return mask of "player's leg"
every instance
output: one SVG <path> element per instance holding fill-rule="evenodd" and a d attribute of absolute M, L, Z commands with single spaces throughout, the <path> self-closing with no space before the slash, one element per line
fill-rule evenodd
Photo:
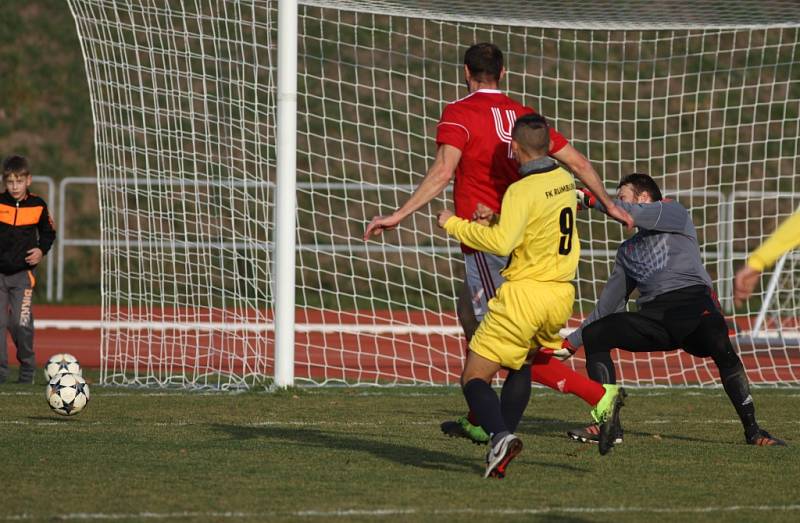
<path fill-rule="evenodd" d="M 710 309 L 708 314 L 702 316 L 697 327 L 686 339 L 683 344 L 685 350 L 691 354 L 700 357 L 711 357 L 717 366 L 724 389 L 739 417 L 744 430 L 746 443 L 761 446 L 784 446 L 785 442 L 772 436 L 766 431 L 760 428 L 756 420 L 755 407 L 746 373 L 740 358 L 736 353 L 729 339 L 728 328 L 724 318 L 716 309 Z"/>
<path fill-rule="evenodd" d="M 469 351 L 461 378 L 463 393 L 470 408 L 475 414 L 484 430 L 495 436 L 499 434 L 503 436 L 510 432 L 507 427 L 501 413 L 499 398 L 491 387 L 491 383 L 495 375 L 501 368 L 498 363 L 476 353 Z"/>
<path fill-rule="evenodd" d="M 524 366 L 529 350 L 529 343 L 534 329 L 524 319 L 516 317 L 518 305 L 515 297 L 518 293 L 513 284 L 507 281 L 499 290 L 498 296 L 491 301 L 489 312 L 481 323 L 472 340 L 462 379 L 463 390 L 469 406 L 486 432 L 491 435 L 491 448 L 487 456 L 487 465 L 485 477 L 503 477 L 508 463 L 522 450 L 522 442 L 514 435 L 503 414 L 508 394 L 518 393 L 505 385 L 499 400 L 490 385 L 492 377 L 502 367 L 517 371 Z M 523 412 L 527 404 L 520 407 Z"/>
<path fill-rule="evenodd" d="M 636 313 L 617 313 L 605 317 L 590 324 L 583 331 L 583 338 L 587 372 L 592 380 L 605 384 L 616 384 L 615 368 L 609 352 L 615 348 L 635 352 L 645 352 L 671 349 L 673 343 L 664 326 L 654 320 Z M 595 422 L 584 427 L 568 430 L 567 435 L 577 441 L 592 443 L 600 443 L 601 423 L 597 423 L 598 413 L 594 413 Z M 618 444 L 623 441 L 623 432 L 621 424 L 617 423 L 616 433 L 611 436 L 613 443 Z"/>
<path fill-rule="evenodd" d="M 484 477 L 504 478 L 508 464 L 522 451 L 522 442 L 510 431 L 506 425 L 501 412 L 499 399 L 491 387 L 491 382 L 495 374 L 501 368 L 499 364 L 470 350 L 462 377 L 462 390 L 470 409 L 480 421 L 483 428 L 492 436 L 490 449 L 486 458 L 486 466 Z"/>
<path fill-rule="evenodd" d="M 471 347 L 482 344 L 492 347 L 505 347 L 510 353 L 517 346 L 523 359 L 505 366 L 509 371 L 503 386 L 500 399 L 502 413 L 507 426 L 511 432 L 515 431 L 529 402 L 531 393 L 530 364 L 530 354 L 531 342 L 538 343 L 544 338 L 560 346 L 561 339 L 558 334 L 559 330 L 571 313 L 574 300 L 574 289 L 571 284 L 547 284 L 523 282 L 507 282 L 498 290 L 497 299 L 491 301 L 489 305 L 490 310 L 473 339 Z M 595 384 L 602 390 L 602 386 Z"/>
<path fill-rule="evenodd" d="M 508 428 L 512 432 L 516 432 L 525 410 L 530 400 L 531 394 L 530 363 L 527 363 L 518 370 L 509 370 L 503 385 L 501 393 L 501 411 Z"/>
<path fill-rule="evenodd" d="M 8 294 L 11 313 L 8 327 L 17 352 L 17 359 L 20 365 L 18 382 L 28 384 L 33 382 L 35 371 L 35 360 L 33 346 L 33 324 L 32 303 L 35 280 L 32 272 L 26 270 L 7 276 Z"/>
<path fill-rule="evenodd" d="M 567 394 L 572 394 L 580 398 L 591 406 L 596 406 L 605 391 L 599 383 L 575 372 L 552 354 L 551 350 L 538 350 L 531 364 L 531 377 L 535 382 L 545 385 L 554 390 Z"/>
<path fill-rule="evenodd" d="M 488 312 L 488 301 L 495 296 L 496 291 L 505 280 L 500 273 L 502 269 L 507 263 L 507 258 L 480 252 L 464 254 L 465 262 L 465 277 L 457 302 L 457 314 L 465 336 L 467 348 L 484 315 Z M 443 433 L 452 437 L 463 437 L 477 444 L 486 444 L 490 438 L 480 426 L 473 412 L 457 418 L 453 421 L 444 421 L 440 426 Z"/>
<path fill-rule="evenodd" d="M 6 330 L 9 320 L 8 295 L 8 289 L 6 285 L 7 276 L 0 274 L 0 383 L 6 382 L 8 378 L 8 358 L 7 349 Z"/>
<path fill-rule="evenodd" d="M 601 443 L 600 450 L 601 454 L 605 454 L 616 443 L 619 422 L 619 410 L 624 403 L 625 391 L 615 384 L 602 384 L 576 372 L 553 356 L 551 351 L 561 346 L 562 340 L 559 332 L 571 314 L 574 300 L 574 289 L 571 285 L 567 288 L 555 287 L 549 294 L 553 299 L 546 303 L 542 312 L 546 315 L 546 320 L 533 337 L 534 342 L 542 347 L 537 353 L 533 367 L 546 367 L 555 375 L 560 376 L 559 388 L 564 392 L 567 387 L 579 388 L 583 392 L 582 396 L 592 408 L 590 413 L 598 428 L 597 439 Z"/>
<path fill-rule="evenodd" d="M 610 356 L 610 351 L 615 348 L 631 352 L 652 352 L 676 349 L 675 343 L 671 338 L 669 333 L 662 323 L 638 313 L 621 312 L 609 315 L 590 324 L 583 330 L 582 335 L 586 360 L 586 366 L 589 377 L 602 383 L 616 384 L 616 374 L 614 364 Z"/>

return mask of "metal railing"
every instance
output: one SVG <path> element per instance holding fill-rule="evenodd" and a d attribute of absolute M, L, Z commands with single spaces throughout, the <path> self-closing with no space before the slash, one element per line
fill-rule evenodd
<path fill-rule="evenodd" d="M 705 190 L 681 190 L 670 194 L 671 196 L 713 199 L 716 203 L 719 214 L 716 225 L 717 237 L 717 249 L 704 249 L 701 254 L 705 263 L 716 263 L 718 291 L 723 307 L 730 311 L 732 304 L 732 280 L 734 272 L 734 261 L 746 258 L 746 252 L 734 252 L 734 216 L 735 204 L 745 198 L 755 197 L 796 200 L 799 196 L 791 192 L 767 192 L 737 191 L 727 195 L 719 191 Z M 57 207 L 59 229 L 55 259 L 47 261 L 47 299 L 52 300 L 53 265 L 56 267 L 56 301 L 63 301 L 64 284 L 65 247 L 101 247 L 102 239 L 68 236 L 67 216 L 66 212 L 67 188 L 76 185 L 98 186 L 98 179 L 93 177 L 66 177 L 58 183 L 58 205 L 54 206 L 54 183 L 50 177 L 34 177 L 34 181 L 48 184 L 49 192 L 48 203 L 51 209 Z M 301 182 L 297 184 L 297 190 L 359 190 L 373 192 L 392 190 L 412 193 L 416 186 L 408 184 L 390 186 L 356 183 L 321 183 Z M 405 247 L 371 243 L 361 245 L 311 244 L 297 244 L 298 251 L 329 252 L 368 252 L 383 253 L 396 250 L 405 250 Z M 266 181 L 204 181 L 166 180 L 158 183 L 168 186 L 229 187 L 274 188 L 274 183 Z M 241 242 L 219 242 L 211 243 L 185 241 L 175 245 L 181 249 L 206 248 L 210 247 L 236 249 L 245 247 Z M 456 254 L 461 251 L 456 245 L 444 246 L 418 246 L 417 251 L 428 253 L 447 253 Z M 593 256 L 608 258 L 616 256 L 616 249 L 592 249 L 590 251 Z M 145 180 L 114 180 L 114 183 L 129 185 L 146 185 L 153 182 Z M 271 242 L 262 241 L 256 243 L 255 248 L 262 250 L 272 250 Z M 138 247 L 147 247 L 155 242 L 133 242 Z M 252 249 L 254 245 L 251 241 L 246 248 Z M 112 247 L 119 242 L 107 243 Z"/>

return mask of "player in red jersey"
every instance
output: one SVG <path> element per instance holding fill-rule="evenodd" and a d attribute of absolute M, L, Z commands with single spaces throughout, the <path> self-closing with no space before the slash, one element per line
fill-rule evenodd
<path fill-rule="evenodd" d="M 497 88 L 505 74 L 502 52 L 492 43 L 481 43 L 471 46 L 465 53 L 464 72 L 468 95 L 447 105 L 437 126 L 437 151 L 435 160 L 414 192 L 402 206 L 390 215 L 373 217 L 364 234 L 365 240 L 394 228 L 405 218 L 426 205 L 441 193 L 454 178 L 455 216 L 467 219 L 478 219 L 499 211 L 506 187 L 519 179 L 518 165 L 511 154 L 511 134 L 516 118 L 535 111 L 506 96 Z M 462 244 L 465 261 L 466 277 L 458 302 L 458 316 L 468 343 L 488 309 L 488 302 L 504 280 L 500 272 L 507 264 L 507 258 L 472 250 Z M 517 372 L 519 378 L 505 381 L 524 393 L 523 375 L 530 394 L 530 379 L 562 392 L 575 394 L 594 407 L 600 399 L 596 383 L 574 373 L 557 359 L 553 351 L 539 350 L 531 365 L 524 366 Z M 551 128 L 549 154 L 572 172 L 606 207 L 610 216 L 632 228 L 633 221 L 629 214 L 614 204 L 588 160 L 569 143 L 563 135 Z M 489 438 L 471 414 L 442 424 L 442 430 L 449 435 L 463 436 L 478 443 L 485 443 Z"/>

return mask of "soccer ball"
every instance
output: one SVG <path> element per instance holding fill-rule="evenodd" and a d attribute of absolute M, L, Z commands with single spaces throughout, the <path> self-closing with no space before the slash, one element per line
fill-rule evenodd
<path fill-rule="evenodd" d="M 90 398 L 89 388 L 85 381 L 80 375 L 68 373 L 61 373 L 52 378 L 49 382 L 46 388 L 46 398 L 51 409 L 59 414 L 69 416 L 77 414 L 83 410 L 87 404 Z"/>
<path fill-rule="evenodd" d="M 45 382 L 49 382 L 57 375 L 63 373 L 68 373 L 82 375 L 81 369 L 77 359 L 73 355 L 65 353 L 60 353 L 50 357 L 44 367 Z"/>

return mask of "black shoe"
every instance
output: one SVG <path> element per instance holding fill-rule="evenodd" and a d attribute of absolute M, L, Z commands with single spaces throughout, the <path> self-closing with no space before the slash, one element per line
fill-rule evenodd
<path fill-rule="evenodd" d="M 611 411 L 600 425 L 599 444 L 599 451 L 601 455 L 607 454 L 614 446 L 616 438 L 621 426 L 620 417 L 620 410 L 624 404 L 624 400 L 627 394 L 624 388 L 620 387 L 618 393 L 613 401 Z"/>
<path fill-rule="evenodd" d="M 760 428 L 755 434 L 747 438 L 747 443 L 751 445 L 760 446 L 787 446 L 784 441 L 771 435 L 766 431 Z"/>
<path fill-rule="evenodd" d="M 7 376 L 4 375 L 0 375 L 0 384 L 4 384 L 7 380 Z"/>
<path fill-rule="evenodd" d="M 599 443 L 600 427 L 597 423 L 593 423 L 585 427 L 577 428 L 568 430 L 567 434 L 571 439 L 585 443 L 592 443 L 596 444 Z M 618 431 L 614 440 L 614 444 L 622 444 L 624 432 L 621 423 L 618 427 Z"/>

